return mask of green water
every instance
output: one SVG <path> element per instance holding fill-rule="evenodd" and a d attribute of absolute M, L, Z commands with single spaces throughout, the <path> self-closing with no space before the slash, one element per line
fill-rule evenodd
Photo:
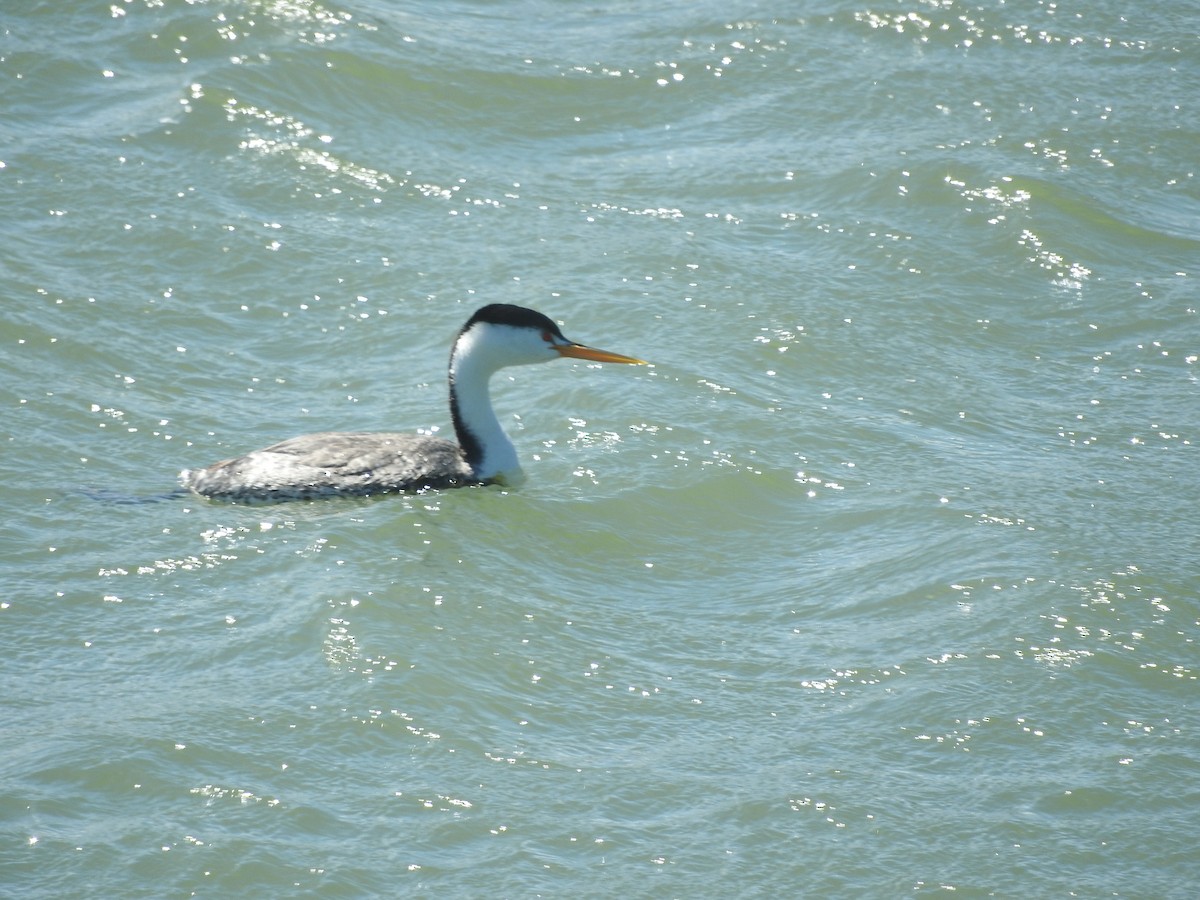
<path fill-rule="evenodd" d="M 1200 39 L 1187 4 L 887 2 L 792 5 L 311 2 L 8 3 L 0 12 L 0 685 L 0 895 L 8 897 L 745 896 L 1191 897 L 1199 880 L 1198 539 L 1200 148 Z M 176 473 L 307 431 L 449 429 L 444 380 L 450 339 L 477 305 L 518 302 L 557 318 L 569 338 L 653 361 L 652 369 L 561 362 L 501 373 L 492 391 L 528 476 L 523 486 L 362 500 L 243 507 L 170 496 Z"/>

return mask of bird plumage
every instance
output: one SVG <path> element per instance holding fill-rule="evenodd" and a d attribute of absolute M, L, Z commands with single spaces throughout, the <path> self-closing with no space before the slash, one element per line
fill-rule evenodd
<path fill-rule="evenodd" d="M 246 455 L 180 473 L 183 486 L 198 494 L 213 498 L 239 500 L 288 500 L 446 488 L 500 481 L 519 472 L 519 457 L 491 407 L 489 379 L 500 368 L 552 360 L 561 356 L 635 364 L 643 361 L 569 342 L 554 322 L 539 312 L 511 305 L 493 304 L 477 310 L 460 331 L 452 348 L 448 373 L 451 414 L 458 443 L 427 435 L 385 432 L 325 432 L 294 437 Z"/>

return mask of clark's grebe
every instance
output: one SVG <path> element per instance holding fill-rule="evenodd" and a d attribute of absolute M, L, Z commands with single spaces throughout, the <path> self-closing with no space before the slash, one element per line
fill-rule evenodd
<path fill-rule="evenodd" d="M 449 394 L 452 419 L 458 443 L 426 435 L 402 433 L 329 432 L 294 437 L 261 450 L 200 469 L 184 470 L 180 477 L 184 487 L 202 496 L 233 500 L 281 500 L 371 494 L 500 482 L 520 472 L 517 452 L 494 414 L 489 395 L 489 378 L 500 368 L 570 357 L 603 362 L 646 364 L 641 360 L 577 344 L 564 337 L 557 325 L 542 313 L 513 305 L 491 304 L 476 311 L 454 340 L 449 363 Z"/>

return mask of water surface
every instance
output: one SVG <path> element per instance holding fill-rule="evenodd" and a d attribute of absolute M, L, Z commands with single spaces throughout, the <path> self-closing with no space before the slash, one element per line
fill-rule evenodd
<path fill-rule="evenodd" d="M 895 896 L 907 894 L 1187 897 L 1197 881 L 1197 689 L 1198 328 L 1200 44 L 1184 5 L 933 1 L 659 5 L 122 0 L 29 4 L 0 12 L 0 493 L 5 591 L 0 599 L 0 885 L 11 896 Z M 486 302 L 520 302 L 555 317 L 570 338 L 654 361 L 653 369 L 565 363 L 502 372 L 493 393 L 527 471 L 520 488 L 251 507 L 169 497 L 176 473 L 310 430 L 449 429 L 443 378 L 450 339 L 472 311 Z"/>

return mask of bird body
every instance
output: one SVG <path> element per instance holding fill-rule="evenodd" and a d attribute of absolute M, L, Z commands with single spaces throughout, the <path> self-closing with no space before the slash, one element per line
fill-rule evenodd
<path fill-rule="evenodd" d="M 183 485 L 198 494 L 217 499 L 242 500 L 272 500 L 313 499 L 341 495 L 348 496 L 442 488 L 484 483 L 474 472 L 457 444 L 440 438 L 409 433 L 327 432 L 293 437 L 263 449 L 198 470 L 186 470 L 182 475 Z"/>
<path fill-rule="evenodd" d="M 489 380 L 502 367 L 548 361 L 562 356 L 600 361 L 640 364 L 644 361 L 591 348 L 567 340 L 551 319 L 530 309 L 495 303 L 477 311 L 459 333 L 452 348 L 449 369 L 450 408 L 458 443 L 427 435 L 385 432 L 325 432 L 291 438 L 263 449 L 201 469 L 184 470 L 180 478 L 185 488 L 205 497 L 235 500 L 280 500 L 348 496 L 444 488 L 503 481 L 520 473 L 518 453 L 497 419 L 490 400 Z"/>

